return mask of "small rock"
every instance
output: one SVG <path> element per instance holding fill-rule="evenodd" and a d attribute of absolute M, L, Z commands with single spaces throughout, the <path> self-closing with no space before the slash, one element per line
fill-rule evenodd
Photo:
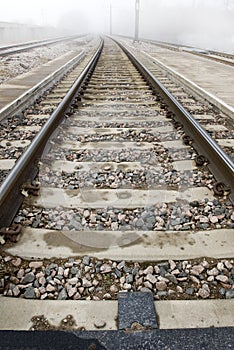
<path fill-rule="evenodd" d="M 22 284 L 26 284 L 31 283 L 35 280 L 35 275 L 32 273 L 28 273 L 28 274 L 24 276 L 22 281 L 21 282 Z"/>
<path fill-rule="evenodd" d="M 219 275 L 215 277 L 215 279 L 221 282 L 226 283 L 228 282 L 228 277 L 224 275 Z"/>
<path fill-rule="evenodd" d="M 200 265 L 197 265 L 193 266 L 191 270 L 191 274 L 196 275 L 194 276 L 198 276 L 204 271 L 204 267 Z"/>
<path fill-rule="evenodd" d="M 197 277 L 193 276 L 190 276 L 191 281 L 192 281 L 198 285 L 200 285 L 200 281 Z"/>
<path fill-rule="evenodd" d="M 144 285 L 146 288 L 151 290 L 152 288 L 152 284 L 148 281 L 146 281 L 145 283 L 144 281 Z"/>
<path fill-rule="evenodd" d="M 167 289 L 167 285 L 165 281 L 159 281 L 161 282 L 156 282 L 156 289 L 160 291 L 163 291 Z"/>
<path fill-rule="evenodd" d="M 30 268 L 38 269 L 38 268 L 42 267 L 43 263 L 44 262 L 38 262 L 34 261 L 36 262 L 30 262 L 29 265 Z"/>
<path fill-rule="evenodd" d="M 186 294 L 191 295 L 195 294 L 194 293 L 194 288 L 187 288 L 186 290 Z"/>
<path fill-rule="evenodd" d="M 226 295 L 225 295 L 227 300 L 228 299 L 234 298 L 234 289 L 230 290 L 228 290 L 226 291 Z"/>
<path fill-rule="evenodd" d="M 173 260 L 169 260 L 170 268 L 172 272 L 176 267 L 176 264 Z"/>
<path fill-rule="evenodd" d="M 25 273 L 24 269 L 20 269 L 17 273 L 17 277 L 18 279 L 22 279 Z"/>
<path fill-rule="evenodd" d="M 208 270 L 207 273 L 209 276 L 217 276 L 219 274 L 219 270 L 218 272 L 217 268 L 213 268 L 212 270 Z"/>
<path fill-rule="evenodd" d="M 97 320 L 94 324 L 94 326 L 98 329 L 104 328 L 106 326 L 106 322 L 102 320 Z"/>
<path fill-rule="evenodd" d="M 36 295 L 35 294 L 34 288 L 33 287 L 30 287 L 26 288 L 26 289 L 23 295 L 24 295 L 24 298 L 29 299 L 35 299 Z"/>
<path fill-rule="evenodd" d="M 85 288 L 89 288 L 93 285 L 92 284 L 88 279 L 84 278 L 82 280 L 82 286 Z"/>
<path fill-rule="evenodd" d="M 114 231 L 118 231 L 119 226 L 118 223 L 119 222 L 112 222 L 111 225 L 111 230 Z"/>
<path fill-rule="evenodd" d="M 15 286 L 12 291 L 14 296 L 16 297 L 19 296 L 20 292 L 20 288 L 19 290 L 18 286 Z"/>
<path fill-rule="evenodd" d="M 219 291 L 220 295 L 224 296 L 226 292 L 225 288 L 220 288 Z"/>
<path fill-rule="evenodd" d="M 225 261 L 224 263 L 227 269 L 231 270 L 233 266 L 229 261 Z"/>
<path fill-rule="evenodd" d="M 58 267 L 57 275 L 63 276 L 64 274 L 64 269 L 62 267 Z"/>
<path fill-rule="evenodd" d="M 183 293 L 183 288 L 181 286 L 177 286 L 176 289 L 177 292 L 179 293 Z"/>
<path fill-rule="evenodd" d="M 67 292 L 65 288 L 63 288 L 60 292 L 58 296 L 58 300 L 65 300 L 69 297 L 68 296 Z"/>
<path fill-rule="evenodd" d="M 46 287 L 46 291 L 50 293 L 55 291 L 57 289 L 55 287 L 50 284 L 49 283 Z"/>
<path fill-rule="evenodd" d="M 123 288 L 126 290 L 130 290 L 132 288 L 131 284 L 125 283 L 124 282 Z"/>
<path fill-rule="evenodd" d="M 165 274 L 165 279 L 175 284 L 178 284 L 177 277 L 176 279 L 175 275 L 171 274 Z"/>
<path fill-rule="evenodd" d="M 121 270 L 125 265 L 125 261 L 122 261 L 115 267 L 119 270 Z"/>
<path fill-rule="evenodd" d="M 68 283 L 72 285 L 76 285 L 78 282 L 78 278 L 77 277 L 73 277 L 73 278 L 67 280 Z"/>
<path fill-rule="evenodd" d="M 77 291 L 77 288 L 75 287 L 71 288 L 69 288 L 67 292 L 68 292 L 68 295 L 70 298 L 74 296 Z"/>
<path fill-rule="evenodd" d="M 155 276 L 151 274 L 146 274 L 148 275 L 144 278 L 152 284 L 154 284 L 158 281 L 157 280 Z"/>
<path fill-rule="evenodd" d="M 130 274 L 126 276 L 126 283 L 132 283 L 133 281 L 133 275 Z"/>
<path fill-rule="evenodd" d="M 146 275 L 151 274 L 153 274 L 154 269 L 153 266 L 149 266 L 142 272 Z"/>
<path fill-rule="evenodd" d="M 108 293 L 107 293 L 103 295 L 103 299 L 107 299 L 108 300 L 112 299 L 111 295 Z"/>
<path fill-rule="evenodd" d="M 210 290 L 208 286 L 209 285 L 204 284 L 202 287 L 202 288 L 199 289 L 198 294 L 201 298 L 205 299 L 209 297 L 210 295 Z"/>
<path fill-rule="evenodd" d="M 119 292 L 118 291 L 118 287 L 116 285 L 112 285 L 110 288 L 110 292 L 115 293 Z"/>
<path fill-rule="evenodd" d="M 19 267 L 20 266 L 22 262 L 21 258 L 17 257 L 19 258 L 17 258 L 13 260 L 12 261 L 12 265 L 16 267 Z"/>
<path fill-rule="evenodd" d="M 64 277 L 67 278 L 69 276 L 70 270 L 69 268 L 66 268 L 63 273 Z"/>
<path fill-rule="evenodd" d="M 160 269 L 156 264 L 154 267 L 154 270 L 156 274 L 160 274 Z"/>
<path fill-rule="evenodd" d="M 82 262 L 84 265 L 88 266 L 90 263 L 90 257 L 88 256 L 84 256 Z"/>
<path fill-rule="evenodd" d="M 209 276 L 207 279 L 208 282 L 213 282 L 214 280 L 214 276 Z"/>
<path fill-rule="evenodd" d="M 102 274 L 109 273 L 112 271 L 112 266 L 111 266 L 107 264 L 104 264 L 100 267 L 100 271 Z"/>
<path fill-rule="evenodd" d="M 211 223 L 218 223 L 218 218 L 215 216 L 209 215 L 209 219 Z"/>
<path fill-rule="evenodd" d="M 84 218 L 88 219 L 87 218 L 91 215 L 90 214 L 89 210 L 84 210 L 83 214 Z"/>

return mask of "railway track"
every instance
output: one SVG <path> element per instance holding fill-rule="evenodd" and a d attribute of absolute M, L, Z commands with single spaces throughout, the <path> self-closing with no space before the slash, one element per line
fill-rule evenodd
<path fill-rule="evenodd" d="M 40 47 L 45 46 L 56 44 L 63 42 L 74 40 L 83 36 L 85 35 L 75 35 L 77 36 L 72 36 L 47 40 L 43 40 L 30 42 L 22 43 L 13 45 L 1 46 L 0 49 L 0 57 L 3 57 L 12 55 Z"/>
<path fill-rule="evenodd" d="M 12 138 L 1 153 L 14 154 L 15 160 L 14 138 L 35 137 L 23 155 L 17 150 L 19 158 L 15 166 L 2 184 L 0 208 L 1 231 L 6 243 L 2 252 L 2 291 L 5 296 L 45 300 L 49 299 L 92 300 L 117 300 L 119 292 L 151 292 L 155 300 L 224 300 L 228 305 L 233 296 L 234 264 L 232 247 L 234 219 L 232 198 L 233 190 L 233 161 L 200 126 L 186 109 L 197 112 L 204 124 L 211 120 L 211 108 L 186 99 L 185 92 L 177 89 L 184 107 L 179 103 L 153 75 L 161 75 L 159 71 L 151 73 L 125 48 L 125 53 L 115 42 L 105 38 L 104 48 L 100 47 L 90 62 L 60 105 L 61 97 L 73 79 L 68 78 L 44 99 L 40 101 L 40 112 L 28 110 L 26 120 L 44 118 L 43 113 L 52 114 L 37 136 L 31 133 L 30 125 L 13 130 L 10 134 Z M 221 136 L 226 139 L 230 132 L 214 131 L 209 128 L 211 136 L 219 140 Z M 220 114 L 220 121 L 224 124 L 231 121 Z M 165 79 L 164 84 L 173 90 L 174 83 L 169 84 Z M 156 326 L 150 322 L 147 327 Z"/>
<path fill-rule="evenodd" d="M 92 55 L 92 46 L 94 47 L 98 44 L 94 41 L 90 46 L 91 53 L 88 54 L 89 49 L 87 47 L 87 54 L 83 51 L 71 60 L 65 65 L 60 68 L 10 104 L 0 111 L 1 135 L 1 142 L 0 140 L 1 150 L 0 183 L 0 185 L 14 165 L 16 161 L 30 144 L 32 140 L 59 104 L 68 90 L 70 89 L 76 78 L 82 71 Z"/>
<path fill-rule="evenodd" d="M 168 49 L 173 51 L 184 52 L 199 56 L 205 58 L 216 61 L 220 63 L 226 64 L 232 66 L 234 65 L 234 55 L 232 54 L 206 49 L 208 50 L 205 50 L 194 47 L 183 45 L 169 43 L 151 40 L 148 40 L 142 39 L 143 41 L 151 43 L 160 47 Z"/>

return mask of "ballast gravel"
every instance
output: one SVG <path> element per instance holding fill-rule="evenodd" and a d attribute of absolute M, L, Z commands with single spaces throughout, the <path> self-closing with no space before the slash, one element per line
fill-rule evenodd
<path fill-rule="evenodd" d="M 228 200 L 223 202 L 216 200 L 210 201 L 206 200 L 202 202 L 194 201 L 190 203 L 172 203 L 168 204 L 164 203 L 145 208 L 127 209 L 119 209 L 111 207 L 96 209 L 85 208 L 66 209 L 59 207 L 54 209 L 50 209 L 22 206 L 14 220 L 15 223 L 35 228 L 43 228 L 57 230 L 95 230 L 99 231 L 104 230 L 124 231 L 133 230 L 160 230 L 164 231 L 183 230 L 200 230 L 230 228 L 234 228 L 234 215 L 233 206 Z"/>
<path fill-rule="evenodd" d="M 152 292 L 155 300 L 164 299 L 205 299 L 224 298 L 229 299 L 234 298 L 234 259 L 217 260 L 209 258 L 203 258 L 195 260 L 172 261 L 174 260 L 154 263 L 145 263 L 105 260 L 101 260 L 86 256 L 76 259 L 72 258 L 63 260 L 59 259 L 38 261 L 26 261 L 18 257 L 3 255 L 0 258 L 0 293 L 9 297 L 19 297 L 28 299 L 87 300 L 106 300 L 117 299 L 118 291 L 133 291 Z"/>

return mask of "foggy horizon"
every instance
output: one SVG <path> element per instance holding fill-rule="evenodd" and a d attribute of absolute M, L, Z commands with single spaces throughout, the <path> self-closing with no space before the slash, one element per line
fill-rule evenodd
<path fill-rule="evenodd" d="M 234 52 L 234 0 L 140 0 L 140 18 L 139 37 L 205 48 Z M 110 30 L 110 6 L 112 11 L 112 31 L 113 35 L 121 35 L 134 36 L 135 14 L 135 0 L 87 0 L 84 2 L 80 0 L 54 0 L 29 3 L 24 0 L 18 2 L 15 0 L 10 0 L 2 5 L 2 10 L 0 14 L 0 22 L 6 22 L 55 27 L 67 34 L 96 33 L 109 34 Z"/>

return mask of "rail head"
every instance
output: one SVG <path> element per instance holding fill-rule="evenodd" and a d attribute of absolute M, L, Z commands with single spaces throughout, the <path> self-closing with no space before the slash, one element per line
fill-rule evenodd
<path fill-rule="evenodd" d="M 3 183 L 0 188 L 0 227 L 6 227 L 10 225 L 24 198 L 21 192 L 22 186 L 27 182 L 31 182 L 35 177 L 38 171 L 38 162 L 43 152 L 50 137 L 55 131 L 62 121 L 73 100 L 92 69 L 96 65 L 102 50 L 104 44 L 102 39 L 99 46 L 87 65 L 86 66 L 69 91 L 37 135 L 30 145 L 19 159 Z"/>

